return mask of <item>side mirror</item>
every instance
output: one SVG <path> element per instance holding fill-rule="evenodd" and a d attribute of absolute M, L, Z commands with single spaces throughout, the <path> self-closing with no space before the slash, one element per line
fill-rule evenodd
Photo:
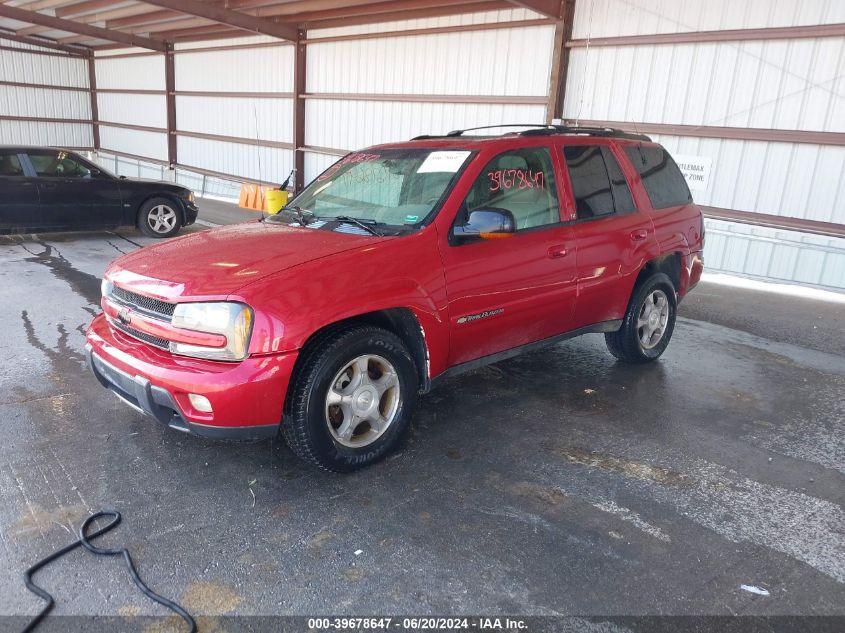
<path fill-rule="evenodd" d="M 480 209 L 470 212 L 468 220 L 465 224 L 453 226 L 453 235 L 457 238 L 469 238 L 496 239 L 509 237 L 516 232 L 516 223 L 513 214 L 508 210 L 492 209 Z"/>

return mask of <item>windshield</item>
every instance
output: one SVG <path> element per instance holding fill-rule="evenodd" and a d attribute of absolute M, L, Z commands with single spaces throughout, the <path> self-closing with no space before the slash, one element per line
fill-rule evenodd
<path fill-rule="evenodd" d="M 369 150 L 353 153 L 340 160 L 322 174 L 288 205 L 288 209 L 321 219 L 350 218 L 361 221 L 399 227 L 412 227 L 422 222 L 440 201 L 472 152 L 463 150 L 405 149 Z"/>

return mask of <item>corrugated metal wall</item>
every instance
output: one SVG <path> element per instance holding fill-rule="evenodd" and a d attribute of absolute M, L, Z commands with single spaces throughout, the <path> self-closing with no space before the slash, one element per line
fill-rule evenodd
<path fill-rule="evenodd" d="M 831 132 L 845 132 L 845 37 L 707 43 L 578 47 L 571 51 L 564 114 L 566 119 Z M 674 154 L 709 159 L 712 164 L 708 188 L 692 191 L 698 203 L 715 207 L 845 224 L 845 146 L 653 135 Z M 581 0 L 576 5 L 573 39 L 587 40 L 605 37 L 698 31 L 845 23 L 845 3 L 840 0 L 759 0 L 744 2 L 722 0 Z M 829 253 L 843 247 L 844 240 L 828 240 L 823 244 L 825 256 L 820 258 L 816 236 L 796 240 L 793 234 L 785 251 L 771 246 L 786 233 L 774 229 L 742 227 L 735 223 L 718 223 L 719 237 L 708 240 L 706 256 L 708 267 L 755 275 L 768 270 L 775 279 L 844 287 L 843 273 L 811 272 L 812 266 L 821 263 L 825 269 L 843 262 Z M 807 256 L 798 256 L 784 267 L 783 254 L 806 248 Z"/>
<path fill-rule="evenodd" d="M 307 50 L 306 145 L 347 151 L 373 144 L 410 138 L 420 134 L 445 132 L 457 128 L 494 124 L 508 121 L 541 123 L 545 121 L 554 32 L 553 25 L 541 25 L 486 30 L 311 43 Z M 458 16 L 309 31 L 309 39 L 389 31 L 517 21 L 540 17 L 528 10 L 516 9 Z M 328 156 L 307 151 L 305 159 L 305 178 L 308 182 L 334 160 Z M 525 98 L 530 103 L 501 103 L 443 102 L 442 96 L 510 97 Z M 431 96 L 431 101 L 424 101 L 422 95 Z"/>
<path fill-rule="evenodd" d="M 49 85 L 88 89 L 88 69 L 86 59 L 60 56 L 41 48 L 2 39 L 4 49 L 0 54 L 0 81 Z M 0 85 L 0 116 L 91 120 L 90 95 L 85 90 L 68 90 Z M 92 132 L 90 123 L 62 123 L 38 121 L 13 121 L 0 119 L 0 143 L 26 143 L 59 145 L 69 147 L 90 147 L 92 143 Z M 43 55 L 35 51 L 49 53 Z"/>
<path fill-rule="evenodd" d="M 290 148 L 261 146 L 257 143 L 293 143 L 293 47 L 264 37 L 178 45 L 175 57 L 176 111 L 176 130 L 254 140 L 256 144 L 190 137 L 179 134 L 177 149 L 180 164 L 257 180 L 282 182 L 293 168 L 293 152 Z M 240 45 L 276 43 L 272 46 L 217 51 L 206 49 L 232 43 Z M 183 92 L 218 93 L 214 96 L 178 94 Z"/>
<path fill-rule="evenodd" d="M 167 161 L 167 140 L 166 129 L 167 123 L 164 66 L 164 56 L 134 49 L 110 51 L 100 54 L 95 61 L 98 106 L 100 125 L 100 140 L 102 148 Z M 111 126 L 107 123 L 142 126 L 158 128 L 162 131 L 137 130 Z M 106 92 L 110 90 L 121 91 L 156 91 L 157 94 L 142 94 L 127 92 Z M 136 53 L 140 55 L 132 57 L 122 56 Z M 108 58 L 115 55 L 120 55 L 113 60 Z"/>

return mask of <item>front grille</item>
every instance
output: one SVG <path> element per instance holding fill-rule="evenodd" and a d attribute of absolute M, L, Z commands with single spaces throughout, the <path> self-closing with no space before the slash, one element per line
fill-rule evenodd
<path fill-rule="evenodd" d="M 126 290 L 117 286 L 113 286 L 110 297 L 119 303 L 136 309 L 158 319 L 166 321 L 170 321 L 175 310 L 176 304 L 166 302 L 132 292 Z"/>
<path fill-rule="evenodd" d="M 169 342 L 165 339 L 161 338 L 139 331 L 116 320 L 109 318 L 108 321 L 110 325 L 127 335 L 160 349 L 169 350 Z"/>

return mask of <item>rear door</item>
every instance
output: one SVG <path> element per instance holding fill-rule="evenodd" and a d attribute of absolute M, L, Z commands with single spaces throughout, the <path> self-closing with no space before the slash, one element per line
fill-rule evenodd
<path fill-rule="evenodd" d="M 449 365 L 455 365 L 531 343 L 568 330 L 575 300 L 575 257 L 572 229 L 561 225 L 557 179 L 549 146 L 535 145 L 507 150 L 493 157 L 476 176 L 455 221 L 462 221 L 471 210 L 492 208 L 508 210 L 515 216 L 517 233 L 503 239 L 464 241 L 446 240 L 442 247 L 448 297 L 451 339 Z"/>
<path fill-rule="evenodd" d="M 24 232 L 41 228 L 42 223 L 39 206 L 39 195 L 36 184 L 36 179 L 26 171 L 25 161 L 16 149 L 0 149 L 0 233 Z"/>
<path fill-rule="evenodd" d="M 559 149 L 564 160 L 568 179 L 567 193 L 571 196 L 575 214 L 573 225 L 577 247 L 578 300 L 573 324 L 575 328 L 623 318 L 637 276 L 643 264 L 657 254 L 658 247 L 652 222 L 648 214 L 637 209 L 627 180 L 611 144 L 597 142 L 593 139 L 570 139 L 565 141 Z"/>
<path fill-rule="evenodd" d="M 53 230 L 69 230 L 116 227 L 121 224 L 122 201 L 118 181 L 74 153 L 61 150 L 33 150 L 27 152 L 28 159 L 38 178 L 37 182 L 41 203 L 42 217 L 45 228 Z"/>

